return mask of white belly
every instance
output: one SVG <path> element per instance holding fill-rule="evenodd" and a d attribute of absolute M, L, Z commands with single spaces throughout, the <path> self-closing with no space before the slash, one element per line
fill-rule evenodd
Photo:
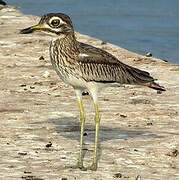
<path fill-rule="evenodd" d="M 74 88 L 81 89 L 87 89 L 87 82 L 83 79 L 79 77 L 79 78 L 73 73 L 75 72 L 70 71 L 70 70 L 63 67 L 56 67 L 58 66 L 54 67 L 55 70 L 64 83 L 65 83 L 74 87 Z"/>

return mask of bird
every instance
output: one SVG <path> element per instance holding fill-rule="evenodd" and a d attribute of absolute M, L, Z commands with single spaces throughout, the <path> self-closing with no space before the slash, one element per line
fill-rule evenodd
<path fill-rule="evenodd" d="M 91 170 L 96 171 L 98 167 L 99 145 L 99 135 L 101 115 L 100 113 L 99 106 L 98 97 L 103 88 L 111 86 L 116 86 L 124 84 L 145 86 L 159 91 L 165 91 L 164 87 L 155 82 L 155 79 L 148 72 L 131 66 L 124 63 L 113 55 L 106 51 L 88 44 L 81 42 L 76 39 L 74 27 L 71 18 L 67 15 L 63 13 L 49 13 L 42 16 L 38 24 L 32 26 L 21 30 L 20 33 L 23 34 L 34 33 L 32 32 L 38 31 L 46 33 L 51 36 L 51 40 L 49 48 L 51 62 L 54 69 L 63 82 L 73 87 L 76 94 L 78 104 L 79 108 L 80 120 L 80 143 L 79 154 L 76 167 L 82 170 Z M 84 139 L 84 134 L 86 118 L 85 113 L 83 102 L 82 93 L 84 92 L 88 92 L 92 100 L 94 105 L 95 115 L 94 119 L 95 123 L 95 129 L 94 148 L 92 162 L 89 167 L 84 167 L 84 155 L 83 151 Z"/>

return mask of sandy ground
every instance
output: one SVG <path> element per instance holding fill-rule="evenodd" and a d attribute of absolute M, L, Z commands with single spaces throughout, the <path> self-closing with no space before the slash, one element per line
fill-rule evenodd
<path fill-rule="evenodd" d="M 144 57 L 110 44 L 103 43 L 99 40 L 83 35 L 77 34 L 79 40 L 102 48 L 112 53 L 122 61 L 126 63 L 148 71 L 155 77 L 160 80 L 159 82 L 166 87 L 167 91 L 161 94 L 151 89 L 137 86 L 124 86 L 120 88 L 107 88 L 100 96 L 100 104 L 102 117 L 101 126 L 101 153 L 98 171 L 94 172 L 90 171 L 81 171 L 77 169 L 72 169 L 67 166 L 75 165 L 79 147 L 79 134 L 78 109 L 76 105 L 76 98 L 73 89 L 62 82 L 51 67 L 48 52 L 49 37 L 43 35 L 39 33 L 26 35 L 18 34 L 19 30 L 38 22 L 39 17 L 24 15 L 11 7 L 7 8 L 0 8 L 0 124 L 0 179 L 5 180 L 23 179 L 30 180 L 57 180 L 61 179 L 66 180 L 105 180 L 118 179 L 135 180 L 138 174 L 142 180 L 179 180 L 179 67 L 157 59 Z M 90 163 L 92 155 L 94 134 L 93 107 L 89 97 L 85 95 L 84 99 L 87 117 L 85 144 L 86 153 L 85 160 L 86 165 Z"/>

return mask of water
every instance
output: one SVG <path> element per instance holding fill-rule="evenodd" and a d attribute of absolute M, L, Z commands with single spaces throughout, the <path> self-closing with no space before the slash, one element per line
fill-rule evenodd
<path fill-rule="evenodd" d="M 7 3 L 18 6 L 26 14 L 42 15 L 51 12 L 63 12 L 71 16 L 72 19 L 75 26 L 76 31 L 104 40 L 141 54 L 145 54 L 147 52 L 151 52 L 153 56 L 179 64 L 179 9 L 179 0 L 114 0 L 92 0 L 88 1 L 80 0 L 39 0 L 35 1 L 29 0 L 6 0 Z"/>

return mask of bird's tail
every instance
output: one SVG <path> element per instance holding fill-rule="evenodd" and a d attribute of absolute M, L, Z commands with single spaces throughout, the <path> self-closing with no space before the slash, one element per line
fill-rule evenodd
<path fill-rule="evenodd" d="M 166 91 L 165 87 L 159 85 L 158 83 L 154 82 L 151 82 L 144 84 L 150 88 L 161 91 Z"/>
<path fill-rule="evenodd" d="M 149 72 L 138 69 L 122 63 L 120 61 L 120 75 L 117 77 L 119 78 L 118 82 L 124 84 L 136 84 L 146 86 L 153 89 L 162 91 L 166 91 L 164 87 L 162 86 L 161 86 L 154 81 L 157 79 L 155 79 L 151 76 Z"/>
<path fill-rule="evenodd" d="M 131 79 L 133 80 L 134 84 L 137 84 L 146 86 L 153 89 L 162 91 L 166 91 L 166 89 L 162 86 L 161 86 L 157 83 L 154 81 L 157 80 L 153 78 L 150 74 L 150 73 L 147 72 L 139 69 L 130 67 L 129 66 L 125 69 L 128 69 L 128 73 L 133 76 L 132 77 Z"/>

